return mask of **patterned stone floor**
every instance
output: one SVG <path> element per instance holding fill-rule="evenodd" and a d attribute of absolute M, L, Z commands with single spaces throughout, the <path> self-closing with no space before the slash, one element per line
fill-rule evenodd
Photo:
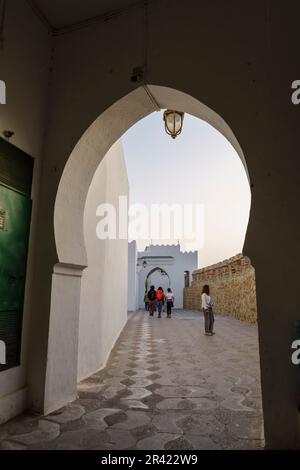
<path fill-rule="evenodd" d="M 25 414 L 0 427 L 0 449 L 92 449 L 103 450 L 140 449 L 147 450 L 170 449 L 261 449 L 264 445 L 258 358 L 257 329 L 227 317 L 217 316 L 215 325 L 216 335 L 211 337 L 203 336 L 203 320 L 199 312 L 176 310 L 172 319 L 149 318 L 148 314 L 140 312 L 130 315 L 128 323 L 111 354 L 106 368 L 78 385 L 78 400 L 68 406 L 46 417 Z"/>

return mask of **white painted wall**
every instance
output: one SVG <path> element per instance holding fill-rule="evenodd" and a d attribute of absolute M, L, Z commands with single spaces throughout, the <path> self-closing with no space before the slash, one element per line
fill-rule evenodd
<path fill-rule="evenodd" d="M 7 12 L 4 25 L 4 33 L 5 39 L 0 54 L 0 79 L 6 82 L 6 105 L 0 105 L 0 137 L 4 130 L 12 130 L 15 134 L 9 141 L 35 159 L 33 176 L 32 197 L 33 202 L 27 270 L 22 332 L 21 365 L 17 367 L 0 373 L 0 423 L 4 422 L 18 414 L 27 407 L 27 349 L 32 330 L 37 325 L 30 325 L 30 315 L 31 293 L 33 277 L 33 254 L 35 242 L 36 219 L 37 213 L 37 200 L 42 152 L 42 147 L 46 122 L 47 98 L 50 62 L 51 38 L 41 21 L 36 17 L 27 3 L 16 0 L 10 0 L 7 4 Z"/>
<path fill-rule="evenodd" d="M 78 380 L 83 379 L 104 366 L 112 348 L 127 320 L 128 253 L 128 240 L 99 240 L 96 236 L 96 224 L 100 219 L 96 217 L 96 209 L 99 204 L 104 203 L 114 204 L 117 208 L 119 195 L 128 196 L 129 189 L 126 168 L 120 140 L 109 151 L 98 167 L 89 190 L 84 215 L 84 231 L 88 260 L 88 268 L 84 270 L 82 279 L 81 290 L 79 329 L 78 369 Z"/>
<path fill-rule="evenodd" d="M 52 281 L 51 315 L 49 327 L 50 337 L 48 344 L 48 361 L 50 365 L 55 364 L 55 367 L 48 367 L 45 382 L 44 412 L 47 414 L 65 405 L 65 396 L 68 402 L 76 399 L 76 391 L 74 387 L 77 377 L 78 334 L 74 334 L 74 331 L 78 332 L 80 299 L 81 273 L 72 267 L 57 264 L 54 269 Z"/>
<path fill-rule="evenodd" d="M 147 261 L 146 269 L 142 267 L 139 273 L 139 279 L 138 300 L 140 308 L 144 308 L 144 301 L 145 281 L 147 276 L 156 266 L 166 271 L 170 279 L 170 286 L 174 294 L 175 300 L 175 308 L 183 308 L 184 271 L 190 271 L 191 274 L 198 266 L 198 252 L 180 252 L 180 245 L 152 245 L 145 250 L 145 252 L 139 252 L 138 257 L 140 258 L 144 256 L 170 256 L 174 258 L 174 262 L 168 261 L 164 262 L 151 260 L 152 261 Z M 161 277 L 155 272 L 151 277 L 152 284 L 157 288 L 161 285 Z"/>
<path fill-rule="evenodd" d="M 128 244 L 128 311 L 134 311 L 138 309 L 137 290 L 138 285 L 137 264 L 137 250 L 136 241 L 133 241 Z"/>

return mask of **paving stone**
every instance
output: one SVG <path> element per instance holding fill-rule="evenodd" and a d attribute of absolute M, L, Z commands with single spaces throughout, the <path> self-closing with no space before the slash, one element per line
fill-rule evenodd
<path fill-rule="evenodd" d="M 203 409 L 207 410 L 216 408 L 218 406 L 216 402 L 210 399 L 204 398 L 193 398 L 189 399 L 173 398 L 169 398 L 161 401 L 157 406 L 158 409 L 166 410 L 167 409 L 174 410 L 179 409 L 194 410 Z"/>
<path fill-rule="evenodd" d="M 264 448 L 264 441 L 263 439 L 259 440 L 243 439 L 245 440 L 238 440 L 235 442 L 229 444 L 228 449 L 231 450 L 263 450 Z"/>
<path fill-rule="evenodd" d="M 127 400 L 125 399 L 136 400 L 141 400 L 146 397 L 152 395 L 152 392 L 144 388 L 135 388 L 131 387 L 127 389 L 130 393 L 130 395 L 127 395 L 129 396 L 123 399 Z"/>
<path fill-rule="evenodd" d="M 50 441 L 54 439 L 59 436 L 60 432 L 60 428 L 58 424 L 50 422 L 44 419 L 40 419 L 38 423 L 38 428 L 32 432 L 13 436 L 11 439 L 12 440 L 27 446 L 34 444 L 41 441 Z"/>
<path fill-rule="evenodd" d="M 149 378 L 137 377 L 133 377 L 132 380 L 135 383 L 131 385 L 128 386 L 131 387 L 140 387 L 145 388 L 151 386 L 153 383 L 153 381 L 148 379 Z"/>
<path fill-rule="evenodd" d="M 79 405 L 73 404 L 66 407 L 60 411 L 58 411 L 49 415 L 44 418 L 48 420 L 55 422 L 59 424 L 63 424 L 80 419 L 84 414 L 85 413 L 85 409 L 81 406 Z"/>
<path fill-rule="evenodd" d="M 178 412 L 172 413 L 171 411 L 167 413 L 161 413 L 155 416 L 152 421 L 153 426 L 156 428 L 158 432 L 181 434 L 183 433 L 183 428 L 177 424 L 186 417 L 190 418 L 189 413 L 182 413 Z"/>
<path fill-rule="evenodd" d="M 166 374 L 162 374 L 162 377 L 155 379 L 155 382 L 160 385 L 165 386 L 173 386 L 178 385 L 178 381 L 176 381 L 176 377 L 174 376 L 170 376 L 169 374 L 165 373 Z"/>
<path fill-rule="evenodd" d="M 102 392 L 102 396 L 106 399 L 112 399 L 116 397 L 122 390 L 126 390 L 126 388 L 124 385 L 120 384 L 121 385 L 116 385 L 110 386 L 107 388 Z"/>
<path fill-rule="evenodd" d="M 219 433 L 223 433 L 225 429 L 225 425 L 218 420 L 217 420 L 215 416 L 211 414 L 206 415 L 204 414 L 195 413 L 191 416 L 189 416 L 177 421 L 177 424 L 182 430 L 185 434 L 194 435 L 202 435 L 207 436 L 214 435 Z"/>
<path fill-rule="evenodd" d="M 223 407 L 233 411 L 250 411 L 255 412 L 255 408 L 252 408 L 243 404 L 245 398 L 243 395 L 237 394 L 232 394 L 232 395 L 226 398 L 225 400 L 221 401 L 220 405 Z"/>
<path fill-rule="evenodd" d="M 70 431 L 65 432 L 48 447 L 49 449 L 54 450 L 88 450 L 102 445 L 105 440 L 106 436 L 106 432 L 100 432 L 98 429 L 86 427 L 81 428 L 81 429 Z"/>
<path fill-rule="evenodd" d="M 124 399 L 121 400 L 121 401 L 123 405 L 124 405 L 128 408 L 133 409 L 141 409 L 146 410 L 150 408 L 145 404 L 142 402 L 138 400 Z"/>
<path fill-rule="evenodd" d="M 190 410 L 194 408 L 192 404 L 189 400 L 180 398 L 167 398 L 169 399 L 164 399 L 157 404 L 157 408 L 161 410 L 178 410 L 183 409 Z"/>
<path fill-rule="evenodd" d="M 166 443 L 164 448 L 167 450 L 193 450 L 194 448 L 192 444 L 187 440 L 186 436 L 181 436 L 177 438 Z"/>
<path fill-rule="evenodd" d="M 108 426 L 107 422 L 105 420 L 106 417 L 120 412 L 122 410 L 116 409 L 108 409 L 110 408 L 104 409 L 104 408 L 99 410 L 91 412 L 85 415 L 83 419 L 86 424 L 91 428 L 95 428 L 99 431 L 105 430 Z"/>
<path fill-rule="evenodd" d="M 136 447 L 137 449 L 144 450 L 164 450 L 167 443 L 172 441 L 175 439 L 181 437 L 178 435 L 177 437 L 175 434 L 163 433 L 158 433 L 154 435 L 145 439 L 141 439 L 141 440 L 137 442 Z"/>
<path fill-rule="evenodd" d="M 36 416 L 27 415 L 25 414 L 13 419 L 7 423 L 3 424 L 0 428 L 0 442 L 11 436 L 28 433 L 33 431 L 33 430 L 37 429 L 38 425 L 39 418 Z"/>
<path fill-rule="evenodd" d="M 133 381 L 135 377 L 146 378 L 150 380 L 153 380 L 153 375 L 151 371 L 146 369 L 143 369 L 141 366 L 141 369 L 137 370 L 136 370 L 131 374 L 130 374 L 133 379 Z"/>
<path fill-rule="evenodd" d="M 159 394 L 163 396 L 164 397 L 170 398 L 174 398 L 201 397 L 208 396 L 211 394 L 210 390 L 202 387 L 188 387 L 180 386 L 182 387 L 174 386 L 164 386 L 159 389 Z"/>
<path fill-rule="evenodd" d="M 234 417 L 227 426 L 228 432 L 238 439 L 256 439 L 261 440 L 263 436 L 262 435 L 261 416 L 239 415 Z"/>
<path fill-rule="evenodd" d="M 94 411 L 100 408 L 101 406 L 101 401 L 97 398 L 78 398 L 75 403 L 83 407 L 85 411 L 85 413 L 87 413 L 91 411 Z"/>
<path fill-rule="evenodd" d="M 132 410 L 125 412 L 126 418 L 126 419 L 119 423 L 114 424 L 111 428 L 112 429 L 125 429 L 130 430 L 143 426 L 147 425 L 151 422 L 151 418 L 148 413 L 147 413 L 140 411 L 130 411 Z"/>
<path fill-rule="evenodd" d="M 218 403 L 216 400 L 207 398 L 194 398 L 192 397 L 188 399 L 194 406 L 194 408 L 196 411 L 201 410 L 212 410 L 218 407 Z"/>
<path fill-rule="evenodd" d="M 124 377 L 117 376 L 113 377 L 109 376 L 104 379 L 103 382 L 106 386 L 111 385 L 119 386 L 122 385 L 124 380 L 129 379 L 127 376 L 122 376 Z"/>
<path fill-rule="evenodd" d="M 194 450 L 220 450 L 220 446 L 214 442 L 210 437 L 204 436 L 189 435 L 185 434 L 184 437 L 190 444 Z"/>
<path fill-rule="evenodd" d="M 154 373 L 151 374 L 151 371 L 147 371 L 152 375 L 148 375 L 148 379 L 153 381 L 158 379 L 161 378 L 161 375 L 160 375 L 156 373 L 152 374 Z"/>
<path fill-rule="evenodd" d="M 16 442 L 3 440 L 0 444 L 0 450 L 21 450 L 25 450 L 27 449 L 26 445 L 23 445 Z"/>
<path fill-rule="evenodd" d="M 136 372 L 134 370 L 128 369 L 130 370 L 126 370 L 124 373 L 129 376 L 131 377 L 132 376 L 136 375 Z"/>
<path fill-rule="evenodd" d="M 262 449 L 264 445 L 258 349 L 257 328 L 243 324 L 231 318 L 217 315 L 215 325 L 217 334 L 210 339 L 203 335 L 203 317 L 197 312 L 174 309 L 173 320 L 152 318 L 142 312 L 131 313 L 129 320 L 109 358 L 106 367 L 78 385 L 79 397 L 74 403 L 44 418 L 25 414 L 0 427 L 0 449 L 98 449 L 115 450 L 128 449 L 161 450 L 222 449 Z"/>
<path fill-rule="evenodd" d="M 104 386 L 103 384 L 98 384 L 87 382 L 81 382 L 78 386 L 78 392 L 97 394 L 103 390 Z"/>
<path fill-rule="evenodd" d="M 137 440 L 129 431 L 116 429 L 109 429 L 107 432 L 107 440 L 104 445 L 106 450 L 122 450 L 129 449 L 135 446 Z"/>

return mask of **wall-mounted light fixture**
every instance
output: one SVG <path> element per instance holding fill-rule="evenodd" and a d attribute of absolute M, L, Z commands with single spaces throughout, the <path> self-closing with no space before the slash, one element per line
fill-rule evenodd
<path fill-rule="evenodd" d="M 169 134 L 174 140 L 182 131 L 184 115 L 184 112 L 181 112 L 173 110 L 166 110 L 163 117 L 165 125 L 165 129 L 168 135 Z"/>
<path fill-rule="evenodd" d="M 147 267 L 147 263 L 145 260 L 143 263 L 143 268 L 146 268 Z"/>

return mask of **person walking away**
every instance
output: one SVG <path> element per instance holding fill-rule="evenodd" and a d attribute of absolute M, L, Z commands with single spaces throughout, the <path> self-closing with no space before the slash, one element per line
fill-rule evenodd
<path fill-rule="evenodd" d="M 155 311 L 156 311 L 156 291 L 154 286 L 151 286 L 149 292 L 148 291 L 149 307 L 149 315 L 152 316 L 153 316 Z"/>
<path fill-rule="evenodd" d="M 205 331 L 205 335 L 210 336 L 214 335 L 213 329 L 214 323 L 214 316 L 212 307 L 213 305 L 212 298 L 211 300 L 209 285 L 208 286 L 207 284 L 203 286 L 202 294 L 201 299 L 202 297 L 202 308 L 204 315 Z"/>
<path fill-rule="evenodd" d="M 147 311 L 149 311 L 149 303 L 148 294 L 146 290 L 144 297 L 145 309 Z"/>
<path fill-rule="evenodd" d="M 172 309 L 174 306 L 174 296 L 172 290 L 169 288 L 168 288 L 166 297 L 167 309 L 167 318 L 171 318 L 172 310 Z"/>
<path fill-rule="evenodd" d="M 158 314 L 158 318 L 161 318 L 161 315 L 163 307 L 165 301 L 165 297 L 164 292 L 162 287 L 159 287 L 157 290 L 156 294 L 157 304 Z"/>

